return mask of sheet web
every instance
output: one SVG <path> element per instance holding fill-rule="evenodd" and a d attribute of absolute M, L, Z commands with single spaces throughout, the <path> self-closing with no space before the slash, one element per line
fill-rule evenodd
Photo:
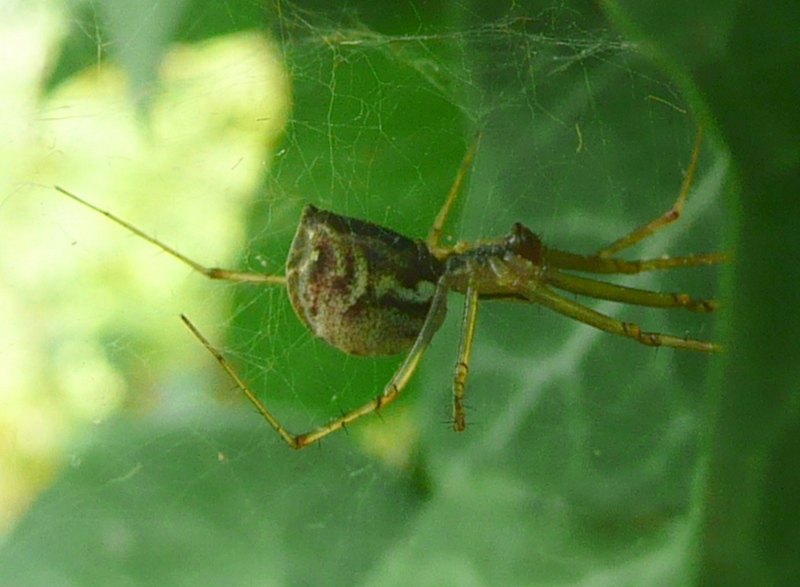
<path fill-rule="evenodd" d="M 22 527 L 24 550 L 44 521 L 65 509 L 90 510 L 99 494 L 124 541 L 115 569 L 146 553 L 143 544 L 181 540 L 192 561 L 163 560 L 179 582 L 193 566 L 207 583 L 352 584 L 530 583 L 589 584 L 598 571 L 652 582 L 681 571 L 688 529 L 688 489 L 696 456 L 696 411 L 707 357 L 646 348 L 599 333 L 542 309 L 519 304 L 483 304 L 468 387 L 468 430 L 456 435 L 448 425 L 461 300 L 452 294 L 449 316 L 403 399 L 299 454 L 286 448 L 196 342 L 177 326 L 167 341 L 153 338 L 178 311 L 189 314 L 281 421 L 299 433 L 366 401 L 381 389 L 402 358 L 352 358 L 313 339 L 294 316 L 282 289 L 209 282 L 178 267 L 170 301 L 152 300 L 116 324 L 112 368 L 128 381 L 128 402 L 140 410 L 122 410 L 81 453 L 71 486 L 55 491 Z M 208 147 L 189 151 L 182 162 L 165 165 L 180 171 L 138 205 L 155 212 L 157 236 L 199 262 L 261 271 L 281 268 L 301 209 L 305 202 L 380 223 L 408 235 L 424 238 L 476 130 L 482 137 L 466 186 L 446 227 L 447 238 L 472 240 L 504 234 L 514 221 L 523 222 L 554 247 L 589 253 L 667 209 L 678 192 L 696 128 L 676 87 L 583 5 L 510 6 L 497 13 L 459 2 L 434 15 L 415 5 L 392 20 L 369 9 L 325 13 L 282 2 L 270 13 L 274 52 L 291 85 L 291 108 L 260 118 L 235 103 L 235 116 L 213 103 L 214 116 L 198 115 L 221 126 Z M 724 163 L 707 150 L 685 220 L 635 248 L 632 259 L 715 249 L 715 197 L 724 176 Z M 658 331 L 712 338 L 710 319 L 591 302 L 592 307 Z M 702 297 L 715 293 L 709 273 L 694 270 L 621 281 L 641 287 L 690 291 Z M 225 94 L 229 77 L 179 94 L 178 105 L 199 111 L 205 94 Z M 70 512 L 65 518 L 88 543 L 104 516 Z M 178 263 L 122 236 L 114 248 L 142 247 L 148 268 Z M 205 185 L 188 173 L 211 164 L 232 178 Z M 267 93 L 278 86 L 254 81 L 257 65 L 241 69 L 239 81 Z M 237 141 L 231 126 L 249 134 L 261 124 L 267 137 Z M 189 16 L 187 30 L 200 29 L 210 15 L 199 11 Z M 147 565 L 130 565 L 128 574 L 145 577 Z M 182 194 L 165 201 L 171 181 Z M 230 24 L 235 29 L 237 5 L 229 4 Z M 153 227 L 152 216 L 130 220 Z M 94 29 L 98 52 L 106 43 Z"/>

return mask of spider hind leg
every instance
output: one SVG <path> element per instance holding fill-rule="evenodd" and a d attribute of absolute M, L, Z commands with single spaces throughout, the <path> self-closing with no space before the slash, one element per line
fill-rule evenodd
<path fill-rule="evenodd" d="M 218 349 L 211 344 L 185 315 L 180 315 L 183 321 L 193 334 L 217 361 L 262 416 L 291 448 L 298 449 L 305 447 L 342 428 L 361 417 L 380 410 L 394 400 L 404 389 L 415 372 L 420 361 L 431 340 L 441 324 L 446 310 L 447 295 L 449 291 L 449 283 L 444 275 L 438 282 L 426 320 L 417 338 L 405 359 L 381 393 L 361 406 L 351 410 L 321 426 L 306 433 L 294 434 L 284 427 L 237 373 L 233 366 Z"/>

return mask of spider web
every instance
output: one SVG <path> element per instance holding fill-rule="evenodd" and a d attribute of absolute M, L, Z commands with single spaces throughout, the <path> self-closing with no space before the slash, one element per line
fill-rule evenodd
<path fill-rule="evenodd" d="M 98 582 L 150 583 L 157 567 L 159 583 L 252 584 L 675 584 L 687 581 L 692 527 L 689 494 L 697 459 L 698 406 L 708 357 L 644 348 L 524 304 L 482 304 L 468 387 L 468 431 L 455 435 L 447 424 L 461 300 L 451 295 L 450 314 L 404 396 L 383 412 L 296 454 L 286 448 L 181 326 L 176 314 L 184 312 L 220 347 L 278 418 L 294 431 L 304 431 L 376 395 L 401 360 L 350 358 L 314 339 L 296 320 L 282 290 L 209 282 L 107 222 L 38 186 L 59 184 L 137 224 L 201 263 L 265 271 L 281 267 L 302 206 L 307 202 L 389 226 L 410 236 L 425 236 L 475 131 L 483 133 L 470 179 L 445 230 L 450 239 L 501 235 L 520 220 L 554 247 L 589 253 L 665 210 L 677 194 L 696 128 L 675 85 L 607 26 L 595 9 L 581 3 L 447 4 L 437 9 L 420 2 L 382 10 L 367 5 L 327 12 L 293 3 L 199 3 L 189 8 L 161 0 L 134 18 L 110 1 L 61 18 L 74 34 L 65 38 L 83 47 L 88 68 L 56 64 L 47 101 L 30 116 L 45 154 L 28 155 L 40 168 L 26 178 L 25 206 L 49 211 L 44 225 L 30 225 L 41 242 L 19 263 L 42 268 L 46 249 L 63 251 L 54 270 L 63 288 L 26 300 L 59 326 L 36 345 L 48 376 L 33 383 L 50 393 L 23 401 L 27 414 L 59 413 L 46 426 L 64 431 L 43 462 L 63 471 L 20 520 L 0 555 L 0 576 L 92 578 Z M 637 247 L 629 256 L 645 258 L 715 249 L 720 215 L 713 202 L 725 175 L 725 161 L 707 148 L 685 219 Z M 710 319 L 590 302 L 597 309 L 658 331 L 712 339 Z M 714 295 L 713 271 L 704 268 L 621 280 L 636 286 Z M 42 541 L 68 533 L 52 550 Z M 263 22 L 269 34 L 251 32 Z"/>

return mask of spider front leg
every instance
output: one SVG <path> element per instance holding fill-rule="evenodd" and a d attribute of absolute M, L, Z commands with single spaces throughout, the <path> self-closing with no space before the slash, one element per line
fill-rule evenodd
<path fill-rule="evenodd" d="M 165 252 L 208 278 L 233 281 L 277 284 L 284 285 L 286 281 L 284 275 L 274 275 L 251 272 L 244 272 L 213 267 L 207 267 L 183 255 L 176 250 L 138 228 L 107 211 L 102 209 L 59 186 L 53 186 L 57 191 L 88 208 L 102 215 Z"/>
<path fill-rule="evenodd" d="M 616 253 L 637 243 L 678 219 L 682 213 L 687 197 L 693 181 L 702 144 L 703 130 L 701 125 L 696 136 L 690 163 L 681 186 L 677 199 L 671 208 L 666 212 L 615 241 L 606 247 L 597 251 L 594 256 L 603 259 L 609 259 Z M 704 255 L 696 255 L 700 258 Z"/>
<path fill-rule="evenodd" d="M 404 389 L 415 372 L 421 359 L 431 340 L 443 321 L 446 310 L 447 295 L 450 287 L 447 276 L 442 276 L 438 281 L 425 322 L 411 349 L 405 359 L 381 393 L 363 405 L 348 412 L 311 431 L 301 434 L 293 434 L 282 425 L 241 378 L 227 359 L 202 334 L 186 316 L 181 314 L 181 318 L 194 335 L 212 355 L 263 417 L 291 448 L 300 449 L 342 428 L 361 417 L 381 409 L 395 399 Z"/>
<path fill-rule="evenodd" d="M 714 312 L 718 307 L 718 302 L 713 299 L 702 299 L 694 298 L 685 293 L 665 292 L 659 292 L 624 286 L 570 274 L 553 268 L 547 268 L 542 271 L 542 281 L 557 288 L 576 294 L 601 299 L 636 305 L 660 308 L 682 308 L 694 312 Z"/>
<path fill-rule="evenodd" d="M 539 304 L 571 318 L 609 333 L 629 338 L 647 346 L 666 346 L 704 352 L 722 352 L 722 346 L 713 342 L 644 331 L 636 323 L 620 321 L 567 298 L 553 291 L 548 285 L 550 278 L 547 271 L 520 257 L 514 257 L 492 264 L 496 283 L 523 297 L 529 302 Z M 623 296 L 618 296 L 619 290 L 609 290 L 613 295 L 599 295 L 605 291 L 581 291 L 581 293 L 620 302 L 659 307 L 675 307 L 684 305 L 681 300 L 671 298 L 672 294 L 663 295 L 656 292 L 623 288 L 629 291 Z M 598 281 L 588 280 L 598 286 L 609 285 Z M 693 308 L 697 311 L 712 311 L 713 306 L 705 310 Z"/>
<path fill-rule="evenodd" d="M 543 284 L 527 284 L 521 288 L 529 301 L 545 306 L 555 311 L 596 328 L 610 333 L 629 338 L 647 346 L 664 346 L 704 352 L 722 352 L 722 346 L 713 342 L 688 338 L 682 338 L 671 335 L 644 331 L 636 323 L 620 321 L 605 315 L 562 296 L 553 291 Z"/>
<path fill-rule="evenodd" d="M 681 256 L 663 256 L 653 259 L 628 260 L 613 256 L 618 252 L 637 243 L 678 219 L 682 213 L 694 177 L 701 148 L 703 132 L 701 126 L 696 137 L 689 166 L 677 198 L 669 210 L 656 218 L 632 231 L 605 247 L 588 256 L 550 248 L 543 248 L 544 265 L 553 268 L 601 274 L 636 274 L 642 272 L 720 263 L 728 260 L 728 254 L 721 252 L 700 253 Z"/>

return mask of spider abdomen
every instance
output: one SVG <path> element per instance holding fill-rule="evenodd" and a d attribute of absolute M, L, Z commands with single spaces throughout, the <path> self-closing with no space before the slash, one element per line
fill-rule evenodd
<path fill-rule="evenodd" d="M 443 263 L 431 254 L 423 242 L 413 240 L 382 226 L 308 206 L 304 209 L 286 264 L 287 291 L 293 307 L 300 320 L 317 336 L 342 351 L 357 355 L 390 355 L 408 350 L 418 336 L 428 312 L 436 284 L 444 269 Z"/>

